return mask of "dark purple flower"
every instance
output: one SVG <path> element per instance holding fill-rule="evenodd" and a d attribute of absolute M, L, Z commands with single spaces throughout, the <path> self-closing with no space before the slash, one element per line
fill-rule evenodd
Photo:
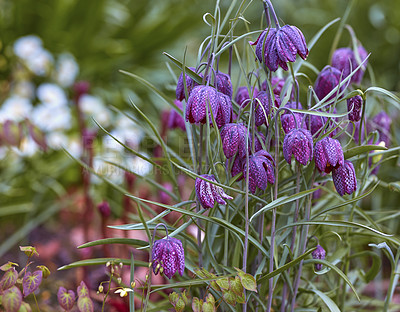
<path fill-rule="evenodd" d="M 111 209 L 109 204 L 108 201 L 105 200 L 99 204 L 98 205 L 97 207 L 100 213 L 103 218 L 108 218 L 111 214 Z"/>
<path fill-rule="evenodd" d="M 242 158 L 246 157 L 246 148 L 249 148 L 251 145 L 251 138 L 248 130 L 246 126 L 242 124 L 236 123 L 230 123 L 222 127 L 220 132 L 224 154 L 229 159 L 233 157 L 237 154 Z M 247 140 L 248 136 L 248 144 L 246 144 Z"/>
<path fill-rule="evenodd" d="M 345 78 L 353 71 L 367 58 L 368 54 L 361 44 L 359 45 L 357 51 L 359 58 L 360 62 L 357 61 L 356 53 L 350 48 L 340 48 L 335 51 L 332 57 L 331 63 L 333 67 L 337 68 L 341 72 L 343 72 L 343 79 Z M 365 62 L 361 68 L 350 78 L 352 83 L 360 84 L 364 73 L 367 61 Z"/>
<path fill-rule="evenodd" d="M 384 141 L 386 146 L 387 148 L 390 144 L 390 128 L 392 121 L 392 120 L 388 114 L 385 113 L 387 112 L 382 111 L 376 115 L 372 120 L 372 127 L 378 131 L 379 135 L 379 141 Z"/>
<path fill-rule="evenodd" d="M 263 190 L 267 189 L 268 182 L 274 185 L 275 181 L 274 167 L 275 165 L 274 160 L 270 154 L 264 150 L 260 150 L 249 157 L 249 188 L 253 195 L 256 191 L 257 187 Z M 246 164 L 244 164 L 243 171 L 244 177 L 246 174 Z"/>
<path fill-rule="evenodd" d="M 316 94 L 319 100 L 321 100 L 327 95 L 336 87 L 337 87 L 341 80 L 341 71 L 336 68 L 332 67 L 328 65 L 324 67 L 322 71 L 319 74 L 315 83 L 314 88 Z M 333 99 L 337 96 L 335 92 L 328 100 L 328 101 Z M 341 93 L 344 89 L 343 85 L 340 89 Z M 343 81 L 343 76 L 342 79 Z"/>
<path fill-rule="evenodd" d="M 208 108 L 210 124 L 212 124 L 211 110 L 219 128 L 231 121 L 232 111 L 232 104 L 229 97 L 219 92 L 215 88 L 208 86 L 201 85 L 193 88 L 186 105 L 186 121 L 193 123 L 198 123 L 205 124 L 207 120 L 207 110 Z"/>
<path fill-rule="evenodd" d="M 285 82 L 285 79 L 275 76 L 271 78 L 271 84 L 273 91 L 274 94 L 278 96 L 280 96 L 281 92 Z M 267 81 L 265 80 L 262 84 L 262 90 L 267 91 Z"/>
<path fill-rule="evenodd" d="M 182 131 L 186 131 L 185 121 L 181 114 L 178 113 L 175 109 L 171 109 L 169 113 L 167 124 L 168 129 L 174 129 L 178 128 L 184 130 Z M 183 109 L 183 107 L 182 102 L 178 100 L 174 100 L 175 105 L 181 109 Z"/>
<path fill-rule="evenodd" d="M 152 264 L 154 275 L 160 273 L 171 279 L 177 270 L 181 276 L 183 275 L 185 264 L 184 250 L 181 242 L 179 239 L 167 236 L 166 238 L 155 241 L 152 250 Z"/>
<path fill-rule="evenodd" d="M 258 151 L 263 149 L 263 144 L 265 145 L 266 138 L 263 133 L 259 132 L 255 134 L 255 139 L 254 146 L 255 152 L 259 152 Z"/>
<path fill-rule="evenodd" d="M 260 91 L 257 95 L 254 100 L 255 114 L 255 126 L 259 126 L 267 122 L 267 118 L 270 112 L 270 111 L 272 104 L 271 98 L 269 94 L 264 91 Z"/>
<path fill-rule="evenodd" d="M 275 72 L 279 66 L 286 71 L 288 70 L 287 62 L 294 62 L 296 59 L 296 54 L 299 54 L 301 58 L 306 59 L 308 55 L 308 48 L 307 48 L 304 36 L 300 30 L 294 26 L 286 25 L 278 29 L 274 28 L 270 28 L 263 31 L 254 44 L 256 44 L 256 56 L 261 63 L 265 62 L 265 64 L 271 71 Z"/>
<path fill-rule="evenodd" d="M 349 161 L 345 160 L 344 164 L 332 170 L 332 176 L 335 187 L 338 193 L 342 196 L 345 194 L 351 194 L 355 191 L 357 187 L 357 183 L 355 171 L 353 164 Z"/>
<path fill-rule="evenodd" d="M 306 125 L 304 122 L 302 126 L 302 122 L 303 114 L 299 113 L 293 113 L 293 115 L 290 113 L 286 113 L 281 116 L 281 121 L 282 127 L 285 133 L 289 133 L 292 130 L 296 128 L 296 125 L 295 118 L 297 122 L 297 127 L 302 127 L 303 129 L 307 129 Z M 295 117 L 292 116 L 294 115 Z"/>
<path fill-rule="evenodd" d="M 243 173 L 243 168 L 246 161 L 246 159 L 241 158 L 238 154 L 237 156 L 233 158 L 233 161 L 231 169 L 231 176 L 234 177 L 240 173 Z M 242 180 L 244 176 L 242 175 L 241 177 L 236 180 L 237 181 L 238 181 Z M 229 163 L 227 161 L 227 167 Z"/>
<path fill-rule="evenodd" d="M 239 106 L 245 106 L 248 102 L 249 101 L 245 102 L 245 101 L 250 99 L 248 88 L 246 86 L 242 86 L 238 88 L 236 93 L 235 100 Z M 258 93 L 258 89 L 256 88 L 252 88 L 252 98 L 254 98 Z"/>
<path fill-rule="evenodd" d="M 316 166 L 320 172 L 330 173 L 333 169 L 343 165 L 344 161 L 344 157 L 342 148 L 339 141 L 335 139 L 329 137 L 325 137 L 325 138 L 319 141 L 315 144 L 314 153 L 314 157 Z"/>
<path fill-rule="evenodd" d="M 234 199 L 225 193 L 222 188 L 216 185 L 206 181 L 200 178 L 196 178 L 195 185 L 196 196 L 200 203 L 204 208 L 210 208 L 214 207 L 215 201 L 222 205 L 226 205 L 226 201 L 223 199 Z M 200 176 L 211 181 L 216 181 L 215 177 L 212 175 L 205 174 Z"/>
<path fill-rule="evenodd" d="M 287 133 L 284 139 L 283 148 L 283 152 L 285 160 L 290 164 L 292 155 L 293 154 L 295 159 L 300 163 L 305 166 L 312 159 L 313 155 L 313 142 L 311 134 L 308 130 L 302 129 L 294 129 Z"/>
<path fill-rule="evenodd" d="M 217 72 L 216 75 L 216 81 L 215 86 L 216 84 L 216 89 L 220 92 L 232 98 L 233 91 L 232 86 L 231 80 L 229 75 L 221 72 Z"/>
<path fill-rule="evenodd" d="M 361 120 L 361 110 L 363 101 L 361 96 L 359 95 L 357 95 L 347 100 L 347 106 L 349 114 L 348 113 L 348 118 L 350 121 L 357 122 Z"/>
<path fill-rule="evenodd" d="M 183 72 L 182 72 L 179 77 L 176 89 L 176 99 L 180 101 L 183 101 L 181 100 L 185 99 L 185 89 L 183 79 Z M 190 94 L 192 89 L 196 86 L 198 86 L 198 82 L 197 84 L 188 74 L 185 75 L 186 81 L 186 85 L 188 93 L 189 96 Z M 197 68 L 191 67 L 188 68 L 195 72 Z M 202 74 L 198 74 L 201 76 L 202 76 Z"/>
<path fill-rule="evenodd" d="M 317 259 L 324 260 L 326 256 L 326 253 L 323 247 L 319 245 L 317 245 L 315 250 L 312 253 L 312 257 L 313 259 Z M 316 271 L 320 271 L 322 268 L 322 264 L 320 263 L 316 263 L 315 265 L 315 269 Z"/>
<path fill-rule="evenodd" d="M 360 59 L 360 63 L 359 61 L 357 61 L 356 53 L 354 53 L 354 61 L 353 70 L 356 68 L 367 58 L 368 54 L 368 53 L 362 45 L 360 44 L 357 49 L 358 55 Z M 363 65 L 352 77 L 351 82 L 356 84 L 360 84 L 362 80 L 368 60 Z"/>

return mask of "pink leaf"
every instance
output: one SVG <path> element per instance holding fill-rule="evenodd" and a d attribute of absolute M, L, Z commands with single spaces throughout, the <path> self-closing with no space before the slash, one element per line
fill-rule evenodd
<path fill-rule="evenodd" d="M 42 277 L 43 273 L 41 270 L 37 270 L 32 273 L 31 272 L 27 272 L 23 279 L 22 283 L 23 287 L 23 292 L 25 297 L 27 296 L 38 289 L 42 281 Z"/>
<path fill-rule="evenodd" d="M 80 312 L 92 312 L 94 311 L 93 304 L 92 300 L 87 296 L 81 296 L 79 297 L 78 298 L 78 308 Z"/>
<path fill-rule="evenodd" d="M 10 269 L 6 271 L 0 281 L 0 288 L 1 290 L 5 290 L 13 286 L 16 282 L 18 277 L 18 273 L 13 266 Z"/>
<path fill-rule="evenodd" d="M 80 286 L 77 287 L 77 288 L 78 297 L 84 297 L 89 296 L 89 292 L 88 288 L 84 282 L 82 281 L 81 280 Z"/>
<path fill-rule="evenodd" d="M 5 309 L 6 312 L 18 312 L 22 302 L 22 296 L 21 292 L 18 287 L 14 286 L 10 288 L 9 288 L 5 291 L 4 292 L 2 298 L 2 304 Z"/>
<path fill-rule="evenodd" d="M 60 305 L 63 309 L 67 311 L 71 310 L 74 305 L 75 301 L 75 294 L 72 290 L 68 290 L 68 292 L 64 287 L 60 287 L 57 294 L 58 301 Z"/>

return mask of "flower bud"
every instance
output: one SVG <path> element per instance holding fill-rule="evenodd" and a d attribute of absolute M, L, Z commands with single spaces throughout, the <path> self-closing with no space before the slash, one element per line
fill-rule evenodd
<path fill-rule="evenodd" d="M 349 161 L 345 160 L 343 165 L 333 169 L 332 174 L 333 181 L 336 189 L 340 196 L 342 196 L 345 194 L 351 194 L 355 191 L 357 187 L 357 183 L 355 171 L 353 164 Z"/>
<path fill-rule="evenodd" d="M 312 257 L 313 259 L 317 259 L 324 260 L 326 256 L 326 253 L 323 247 L 319 245 L 317 245 L 317 247 L 312 253 Z M 322 264 L 320 263 L 316 263 L 315 265 L 315 269 L 316 271 L 320 271 L 322 268 Z"/>
<path fill-rule="evenodd" d="M 357 122 L 361 120 L 361 110 L 363 102 L 362 97 L 359 95 L 357 95 L 347 100 L 347 106 L 349 114 L 348 113 L 348 118 L 350 121 Z"/>

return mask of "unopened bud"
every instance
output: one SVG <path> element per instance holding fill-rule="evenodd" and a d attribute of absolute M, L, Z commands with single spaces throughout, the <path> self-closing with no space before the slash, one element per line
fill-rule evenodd
<path fill-rule="evenodd" d="M 121 284 L 122 280 L 121 276 L 120 278 L 119 276 L 117 279 L 118 284 Z"/>
<path fill-rule="evenodd" d="M 319 245 L 317 245 L 317 247 L 312 253 L 312 255 L 313 259 L 317 259 L 324 260 L 326 255 L 326 253 L 323 247 Z M 316 271 L 320 271 L 322 268 L 322 264 L 320 263 L 316 263 L 315 265 L 315 269 Z"/>
<path fill-rule="evenodd" d="M 162 266 L 159 271 L 162 276 L 163 274 L 163 270 L 164 270 Z"/>
<path fill-rule="evenodd" d="M 104 200 L 104 201 L 99 204 L 98 205 L 97 207 L 100 213 L 103 218 L 108 218 L 110 216 L 111 212 L 111 210 L 110 206 L 108 202 Z"/>
<path fill-rule="evenodd" d="M 372 157 L 372 163 L 376 164 L 377 163 L 381 160 L 383 155 L 381 154 L 377 155 L 376 155 Z M 377 145 L 385 147 L 386 145 L 384 141 L 382 141 Z M 373 153 L 375 152 L 379 152 L 379 150 L 374 150 Z"/>
<path fill-rule="evenodd" d="M 106 264 L 106 267 L 108 267 L 112 264 L 111 263 L 109 260 Z"/>
<path fill-rule="evenodd" d="M 135 288 L 136 284 L 136 282 L 132 281 L 134 282 L 131 282 L 130 286 L 131 284 L 131 288 Z"/>
<path fill-rule="evenodd" d="M 104 291 L 104 287 L 101 285 L 99 285 L 98 290 L 98 292 L 102 293 Z"/>
<path fill-rule="evenodd" d="M 121 263 L 120 261 L 119 266 L 122 270 L 123 265 L 122 261 Z"/>
<path fill-rule="evenodd" d="M 149 279 L 149 275 L 147 273 L 145 277 L 146 281 Z"/>

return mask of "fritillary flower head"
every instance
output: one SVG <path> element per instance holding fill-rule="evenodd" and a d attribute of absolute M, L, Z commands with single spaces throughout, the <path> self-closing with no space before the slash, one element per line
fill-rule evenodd
<path fill-rule="evenodd" d="M 250 191 L 254 194 L 257 188 L 264 190 L 267 188 L 268 183 L 273 184 L 275 183 L 275 179 L 274 170 L 275 165 L 274 161 L 272 157 L 268 152 L 264 150 L 260 150 L 249 157 L 249 187 Z M 245 163 L 243 169 L 243 173 L 246 177 L 247 168 Z"/>
<path fill-rule="evenodd" d="M 183 78 L 183 72 L 182 72 L 179 77 L 176 89 L 176 99 L 180 101 L 183 101 L 181 100 L 185 99 L 185 90 Z M 190 95 L 192 89 L 196 86 L 198 86 L 198 82 L 197 84 L 188 74 L 185 74 L 186 84 L 188 95 Z M 188 68 L 195 72 L 197 68 L 191 67 Z M 202 74 L 198 74 L 201 76 L 202 78 Z"/>
<path fill-rule="evenodd" d="M 285 82 L 285 79 L 275 76 L 271 78 L 271 83 L 270 81 L 273 91 L 273 93 L 278 96 L 280 96 L 283 87 Z M 260 88 L 264 91 L 267 91 L 267 81 L 265 80 L 262 84 L 262 88 Z"/>
<path fill-rule="evenodd" d="M 232 98 L 233 90 L 230 76 L 227 74 L 221 72 L 217 72 L 215 77 L 216 81 L 215 86 L 216 84 L 216 89 L 220 92 Z"/>
<path fill-rule="evenodd" d="M 327 124 L 328 122 L 328 118 L 324 116 L 314 115 L 308 115 L 306 118 L 306 123 L 307 127 L 310 131 L 313 136 L 317 134 L 317 136 L 321 135 L 322 134 L 322 130 L 324 129 L 323 133 L 330 130 L 330 129 L 333 125 L 333 123 L 332 118 L 329 122 L 329 126 L 325 129 L 326 122 Z M 336 135 L 338 131 L 337 128 L 329 133 L 329 137 L 332 137 Z M 337 112 L 335 108 L 334 113 Z M 322 112 L 321 110 L 317 110 L 317 111 Z"/>
<path fill-rule="evenodd" d="M 255 126 L 259 126 L 266 123 L 267 121 L 266 117 L 267 118 L 270 113 L 270 111 L 272 104 L 270 94 L 265 91 L 260 91 L 255 98 L 254 102 L 253 106 L 254 104 L 255 112 L 254 110 L 255 116 Z"/>
<path fill-rule="evenodd" d="M 175 109 L 171 109 L 168 116 L 167 127 L 169 129 L 174 129 L 178 128 L 184 130 L 182 131 L 186 131 L 185 121 L 181 114 L 178 113 Z M 174 100 L 175 105 L 179 108 L 182 109 L 183 109 L 183 107 L 182 102 L 178 100 Z"/>
<path fill-rule="evenodd" d="M 364 61 L 368 58 L 368 53 L 365 49 L 361 44 L 359 44 L 357 50 L 359 58 L 359 61 L 357 60 L 356 53 L 354 53 L 354 61 L 353 70 L 357 67 L 363 62 L 364 62 L 363 66 L 352 76 L 351 82 L 356 84 L 360 84 L 364 75 L 366 66 L 367 66 L 367 61 Z"/>
<path fill-rule="evenodd" d="M 214 207 L 215 202 L 216 202 L 222 205 L 227 205 L 225 199 L 234 199 L 225 193 L 222 188 L 205 180 L 200 178 L 196 178 L 195 185 L 196 196 L 203 208 L 210 208 Z M 208 180 L 216 182 L 215 176 L 211 175 L 205 174 L 200 176 Z"/>
<path fill-rule="evenodd" d="M 214 88 L 210 86 L 199 85 L 193 88 L 186 105 L 186 112 L 185 116 L 187 121 L 191 123 L 198 123 L 205 124 L 207 120 L 207 109 L 210 122 L 212 124 L 211 110 L 219 128 L 231 121 L 232 113 L 232 104 L 229 97 L 219 92 Z"/>
<path fill-rule="evenodd" d="M 314 88 L 316 94 L 319 100 L 321 100 L 327 95 L 336 87 L 339 85 L 342 76 L 341 71 L 329 65 L 324 67 L 322 71 L 319 74 L 315 83 Z M 336 94 L 334 94 L 327 100 L 331 100 L 335 98 Z M 342 92 L 345 86 L 341 86 L 340 92 Z"/>
<path fill-rule="evenodd" d="M 285 159 L 290 165 L 292 154 L 296 160 L 301 164 L 305 166 L 312 160 L 313 154 L 313 142 L 311 133 L 308 130 L 299 128 L 301 129 L 294 129 L 287 133 L 284 139 L 283 148 L 283 153 Z"/>
<path fill-rule="evenodd" d="M 246 126 L 242 124 L 238 123 L 229 123 L 222 127 L 220 132 L 224 154 L 229 159 L 233 157 L 237 154 L 242 158 L 246 157 L 246 149 L 251 147 L 251 138 L 248 130 Z"/>
<path fill-rule="evenodd" d="M 265 136 L 262 132 L 258 132 L 257 134 L 256 132 L 254 146 L 255 152 L 259 152 L 258 151 L 263 149 L 263 143 L 265 146 L 266 141 L 266 137 Z"/>
<path fill-rule="evenodd" d="M 344 164 L 332 170 L 332 176 L 335 187 L 339 195 L 342 196 L 345 194 L 351 194 L 355 191 L 357 187 L 357 183 L 355 171 L 353 164 L 349 161 L 345 160 Z"/>
<path fill-rule="evenodd" d="M 326 252 L 322 246 L 318 245 L 317 245 L 315 250 L 312 253 L 312 258 L 315 259 L 324 260 L 326 256 Z M 315 265 L 315 269 L 316 271 L 320 271 L 322 268 L 322 264 L 320 263 L 316 263 Z"/>
<path fill-rule="evenodd" d="M 390 127 L 392 123 L 392 119 L 390 117 L 386 112 L 382 111 L 376 115 L 372 120 L 372 127 L 376 129 L 378 129 L 377 130 L 379 134 L 379 141 L 384 141 L 386 147 L 390 145 Z"/>
<path fill-rule="evenodd" d="M 238 154 L 237 156 L 233 158 L 233 161 L 232 166 L 230 171 L 231 173 L 231 177 L 235 177 L 237 175 L 241 173 L 243 173 L 243 168 L 246 161 L 246 159 L 245 158 L 241 158 Z M 244 176 L 242 175 L 235 181 L 239 181 L 242 180 Z M 227 168 L 229 163 L 227 161 Z"/>
<path fill-rule="evenodd" d="M 330 173 L 334 168 L 338 168 L 339 166 L 343 165 L 344 161 L 343 151 L 339 141 L 330 137 L 326 137 L 319 141 L 315 144 L 314 153 L 314 157 L 316 166 L 320 172 Z"/>
<path fill-rule="evenodd" d="M 363 100 L 361 96 L 359 95 L 352 97 L 347 100 L 347 106 L 349 114 L 348 113 L 348 118 L 350 121 L 357 122 L 361 120 L 361 110 L 363 102 Z"/>
<path fill-rule="evenodd" d="M 275 72 L 279 66 L 286 71 L 288 70 L 287 62 L 295 62 L 297 53 L 302 59 L 306 59 L 308 55 L 308 50 L 304 36 L 300 30 L 294 26 L 286 25 L 279 28 L 270 28 L 263 31 L 253 45 L 256 45 L 256 55 L 259 61 L 267 66 L 271 71 Z"/>
<path fill-rule="evenodd" d="M 247 87 L 246 86 L 242 86 L 237 89 L 237 90 L 235 98 L 235 102 L 240 106 L 242 106 L 246 105 L 248 101 L 246 103 L 245 101 L 250 99 L 249 91 Z M 252 98 L 254 98 L 258 93 L 259 92 L 258 89 L 254 87 L 251 91 Z"/>
<path fill-rule="evenodd" d="M 184 271 L 185 265 L 184 248 L 183 250 L 182 242 L 178 239 L 167 235 L 166 239 L 161 239 L 154 242 L 152 250 L 152 264 L 154 275 L 159 273 L 164 274 L 167 278 L 171 279 L 173 275 L 177 272 L 182 276 Z"/>

